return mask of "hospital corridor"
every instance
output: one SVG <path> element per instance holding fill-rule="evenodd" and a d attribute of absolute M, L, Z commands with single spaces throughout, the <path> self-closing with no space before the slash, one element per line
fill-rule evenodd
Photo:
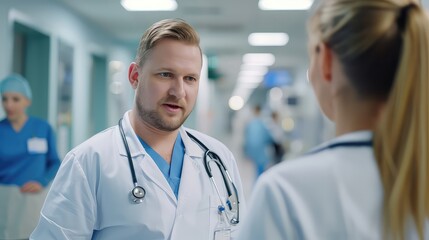
<path fill-rule="evenodd" d="M 0 93 L 2 100 L 0 111 L 0 240 L 123 239 L 219 240 L 310 239 L 429 239 L 429 135 L 428 91 L 429 35 L 428 0 L 155 0 L 0 0 Z"/>

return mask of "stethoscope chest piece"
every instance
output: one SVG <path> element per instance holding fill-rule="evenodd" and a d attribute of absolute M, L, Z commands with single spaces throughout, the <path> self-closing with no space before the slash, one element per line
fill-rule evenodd
<path fill-rule="evenodd" d="M 226 204 L 228 206 L 228 210 L 235 215 L 230 218 L 225 214 L 227 218 L 232 225 L 235 225 L 239 223 L 239 207 L 238 192 L 233 182 L 231 177 L 228 172 L 220 157 L 215 153 L 211 151 L 199 140 L 194 136 L 187 131 L 187 135 L 201 147 L 204 151 L 204 163 L 205 169 L 216 191 L 220 201 L 222 205 L 221 206 L 223 210 L 220 212 L 224 212 Z M 146 192 L 144 188 L 138 185 L 133 163 L 130 151 L 123 127 L 122 126 L 122 119 L 120 119 L 118 123 L 121 136 L 126 152 L 131 174 L 134 187 L 130 192 L 129 196 L 132 203 L 138 204 L 142 203 L 145 196 Z M 218 188 L 211 171 L 210 162 L 214 162 L 218 167 L 221 173 L 225 186 L 227 193 L 228 198 L 225 205 L 222 199 Z"/>
<path fill-rule="evenodd" d="M 132 200 L 133 202 L 138 204 L 143 202 L 143 198 L 145 197 L 146 193 L 146 192 L 143 187 L 137 186 L 136 186 L 132 189 L 131 194 Z"/>
<path fill-rule="evenodd" d="M 144 198 L 146 194 L 146 192 L 144 188 L 138 185 L 136 176 L 131 156 L 128 144 L 122 125 L 122 119 L 120 119 L 118 123 L 121 136 L 121 137 L 123 141 L 126 152 L 129 165 L 131 173 L 134 186 L 135 187 L 131 190 L 130 195 L 131 201 L 137 204 L 142 203 Z"/>

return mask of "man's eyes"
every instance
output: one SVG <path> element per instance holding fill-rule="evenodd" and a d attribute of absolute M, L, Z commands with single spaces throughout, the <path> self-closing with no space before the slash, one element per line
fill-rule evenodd
<path fill-rule="evenodd" d="M 174 75 L 172 73 L 166 72 L 163 72 L 159 73 L 160 76 L 164 78 L 170 78 Z"/>
<path fill-rule="evenodd" d="M 196 78 L 191 76 L 187 76 L 186 78 L 185 76 L 185 80 L 190 81 L 197 81 L 197 79 Z"/>
<path fill-rule="evenodd" d="M 174 76 L 174 74 L 169 72 L 162 72 L 158 74 L 160 77 L 165 78 L 173 78 Z M 189 81 L 197 81 L 197 78 L 192 76 L 186 76 L 185 75 L 184 80 Z"/>

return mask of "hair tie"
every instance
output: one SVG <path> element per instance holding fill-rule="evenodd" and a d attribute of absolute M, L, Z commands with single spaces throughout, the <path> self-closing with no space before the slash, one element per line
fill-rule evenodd
<path fill-rule="evenodd" d="M 411 3 L 408 4 L 400 8 L 398 17 L 397 19 L 397 23 L 400 30 L 403 31 L 405 28 L 408 17 L 408 13 L 410 9 L 414 7 L 415 4 Z"/>

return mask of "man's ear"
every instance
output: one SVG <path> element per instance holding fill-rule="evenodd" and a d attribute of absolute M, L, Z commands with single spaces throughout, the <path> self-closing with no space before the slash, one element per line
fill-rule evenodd
<path fill-rule="evenodd" d="M 322 71 L 323 79 L 327 81 L 331 81 L 332 79 L 332 71 L 333 53 L 331 49 L 327 45 L 323 43 L 324 44 L 320 44 L 320 52 L 322 63 Z"/>
<path fill-rule="evenodd" d="M 138 77 L 139 75 L 139 66 L 134 62 L 132 62 L 129 67 L 128 74 L 128 78 L 131 85 L 133 89 L 136 89 L 139 81 Z"/>

